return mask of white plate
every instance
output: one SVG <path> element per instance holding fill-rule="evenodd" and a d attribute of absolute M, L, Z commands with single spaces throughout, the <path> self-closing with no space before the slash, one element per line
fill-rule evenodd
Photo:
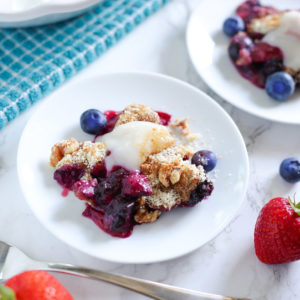
<path fill-rule="evenodd" d="M 243 140 L 236 126 L 224 110 L 206 95 L 195 88 L 181 81 L 160 75 L 137 73 L 122 73 L 95 77 L 68 88 L 64 88 L 49 97 L 27 124 L 20 141 L 18 153 L 18 171 L 20 183 L 28 203 L 35 215 L 46 228 L 65 243 L 93 256 L 110 261 L 126 263 L 148 263 L 171 259 L 185 254 L 203 245 L 213 238 L 227 225 L 237 212 L 244 198 L 248 179 L 248 158 Z M 209 143 L 211 148 L 221 157 L 217 168 L 218 176 L 213 194 L 208 200 L 193 208 L 176 209 L 161 216 L 157 222 L 134 227 L 133 235 L 126 239 L 114 238 L 103 232 L 90 220 L 81 216 L 85 205 L 71 194 L 67 198 L 61 197 L 61 189 L 53 179 L 53 171 L 48 164 L 51 146 L 60 140 L 72 137 L 82 140 L 91 140 L 92 137 L 82 132 L 79 125 L 79 119 L 82 112 L 89 108 L 120 110 L 132 102 L 147 104 L 157 110 L 169 112 L 176 118 L 190 117 L 193 131 L 201 133 L 203 140 Z"/>
<path fill-rule="evenodd" d="M 227 49 L 229 44 L 229 38 L 225 36 L 222 31 L 222 26 L 225 19 L 234 14 L 235 9 L 244 0 L 228 0 L 224 1 L 216 0 L 203 0 L 200 5 L 194 12 L 191 17 L 187 29 L 186 38 L 187 46 L 191 60 L 196 70 L 209 87 L 224 99 L 239 108 L 247 112 L 263 118 L 278 122 L 294 124 L 300 124 L 300 93 L 299 89 L 291 99 L 283 103 L 279 103 L 269 98 L 265 91 L 254 86 L 252 83 L 241 77 L 231 62 L 227 53 Z M 262 4 L 271 5 L 281 9 L 289 8 L 300 8 L 299 2 L 292 0 L 262 0 Z"/>
<path fill-rule="evenodd" d="M 101 1 L 103 0 L 2 0 L 0 3 L 0 27 L 22 27 L 42 25 L 60 21 L 77 16 Z"/>

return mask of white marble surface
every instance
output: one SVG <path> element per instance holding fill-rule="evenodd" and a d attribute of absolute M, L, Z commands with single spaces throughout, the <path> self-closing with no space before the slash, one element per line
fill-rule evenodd
<path fill-rule="evenodd" d="M 44 229 L 32 214 L 26 203 L 19 186 L 16 168 L 16 156 L 19 139 L 23 128 L 30 116 L 39 108 L 39 103 L 0 132 L 0 186 L 1 192 L 0 227 L 0 239 L 14 244 L 20 247 L 30 255 L 39 259 L 58 261 L 82 265 L 203 291 L 228 295 L 246 296 L 254 299 L 291 300 L 300 298 L 300 286 L 296 284 L 300 275 L 300 262 L 276 266 L 268 266 L 259 262 L 254 253 L 253 240 L 253 231 L 257 215 L 262 205 L 275 196 L 284 196 L 296 192 L 300 185 L 289 185 L 278 177 L 278 167 L 283 158 L 300 154 L 299 126 L 291 126 L 273 123 L 252 116 L 238 110 L 221 100 L 216 100 L 228 111 L 240 129 L 248 149 L 251 173 L 247 196 L 241 210 L 228 227 L 215 239 L 196 251 L 178 259 L 157 264 L 139 265 L 121 265 L 98 260 L 66 246 Z M 136 70 L 160 72 L 186 81 L 204 90 L 216 99 L 215 95 L 210 93 L 193 69 L 189 61 L 185 45 L 185 28 L 189 15 L 201 0 L 174 0 L 132 33 L 114 48 L 72 80 L 73 81 L 109 71 L 121 71 Z M 141 300 L 147 298 L 104 283 L 60 275 L 60 279 L 72 293 L 76 299 L 87 299 L 92 300 L 101 299 L 118 300 L 122 299 Z"/>

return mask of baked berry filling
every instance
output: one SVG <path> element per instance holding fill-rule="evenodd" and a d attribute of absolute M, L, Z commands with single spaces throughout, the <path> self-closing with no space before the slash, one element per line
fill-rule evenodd
<path fill-rule="evenodd" d="M 190 160 L 194 154 L 183 145 L 175 145 L 176 140 L 166 126 L 170 123 L 171 115 L 164 112 L 156 112 L 143 105 L 131 104 L 121 112 L 110 110 L 103 113 L 95 109 L 85 111 L 80 121 L 82 129 L 87 133 L 91 132 L 110 133 L 103 137 L 101 142 L 79 142 L 73 138 L 57 143 L 53 146 L 49 164 L 55 168 L 54 179 L 67 191 L 73 191 L 77 198 L 86 202 L 86 207 L 82 215 L 90 219 L 105 232 L 113 236 L 124 238 L 130 236 L 135 225 L 145 223 L 151 223 L 157 220 L 163 211 L 168 211 L 173 208 L 183 206 L 191 207 L 210 195 L 213 190 L 213 184 L 207 180 L 206 174 L 216 166 L 216 158 L 212 157 L 212 152 L 206 151 L 205 161 Z M 179 130 L 183 130 L 186 138 L 190 135 L 188 126 L 184 121 L 170 125 L 177 126 Z M 136 164 L 137 159 L 142 160 Z"/>
<path fill-rule="evenodd" d="M 80 199 L 81 200 L 93 200 L 94 196 L 94 189 L 97 185 L 98 183 L 97 179 L 93 178 L 95 179 L 82 179 L 78 181 L 73 184 L 72 189 L 76 197 Z"/>
<path fill-rule="evenodd" d="M 268 76 L 276 72 L 283 70 L 283 55 L 281 49 L 272 46 L 266 43 L 260 41 L 255 43 L 251 38 L 246 32 L 240 32 L 232 38 L 228 49 L 228 53 L 233 63 L 237 69 L 240 74 L 255 85 L 260 88 L 264 88 Z"/>
<path fill-rule="evenodd" d="M 54 178 L 57 182 L 60 185 L 64 188 L 72 190 L 72 188 L 75 183 L 75 182 L 79 181 L 82 176 L 84 175 L 85 171 L 85 167 L 84 167 L 80 165 L 77 164 L 73 165 L 64 165 L 60 168 L 55 171 L 54 174 Z"/>
<path fill-rule="evenodd" d="M 134 201 L 124 202 L 123 199 L 118 200 L 116 197 L 107 207 L 105 213 L 97 210 L 89 205 L 87 205 L 82 215 L 85 217 L 89 218 L 100 228 L 104 231 L 112 236 L 123 238 L 129 237 L 132 233 L 135 222 L 133 218 L 134 213 L 135 209 L 135 205 Z"/>
<path fill-rule="evenodd" d="M 92 205 L 88 205 L 83 215 L 91 219 L 103 230 L 113 236 L 122 237 L 128 237 L 131 233 L 136 222 L 134 220 L 134 215 L 137 209 L 136 204 L 137 199 L 142 196 L 152 195 L 152 190 L 146 177 L 137 171 L 130 171 L 120 166 L 114 166 L 112 170 L 108 174 L 106 178 L 102 178 L 94 189 L 94 195 Z"/>
<path fill-rule="evenodd" d="M 231 38 L 228 50 L 228 55 L 241 76 L 248 80 L 257 87 L 266 89 L 266 93 L 273 99 L 281 102 L 287 100 L 294 92 L 296 86 L 299 82 L 300 65 L 297 52 L 300 47 L 300 12 L 295 10 L 279 10 L 270 6 L 262 6 L 258 0 L 247 0 L 236 8 L 236 16 L 232 17 L 226 19 L 223 25 L 223 30 L 225 34 Z"/>
<path fill-rule="evenodd" d="M 104 112 L 105 117 L 106 115 L 107 123 L 107 128 L 105 133 L 111 132 L 114 129 L 115 125 L 118 120 L 119 116 L 121 113 L 121 112 L 110 110 L 108 110 Z M 103 132 L 102 136 L 104 134 Z"/>
<path fill-rule="evenodd" d="M 188 202 L 183 202 L 182 201 L 181 206 L 186 207 L 193 207 L 204 199 L 210 196 L 214 188 L 213 183 L 209 181 L 206 180 L 206 181 L 199 183 L 195 190 L 193 190 L 191 194 Z"/>

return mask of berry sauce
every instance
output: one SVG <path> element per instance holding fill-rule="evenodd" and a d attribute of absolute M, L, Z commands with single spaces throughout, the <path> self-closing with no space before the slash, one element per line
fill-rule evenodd
<path fill-rule="evenodd" d="M 67 189 L 72 190 L 73 184 L 79 180 L 84 175 L 85 169 L 85 168 L 80 165 L 76 164 L 74 165 L 63 165 L 61 168 L 57 169 L 54 173 L 54 178 L 60 186 L 61 186 L 65 189 Z"/>
<path fill-rule="evenodd" d="M 274 47 L 266 43 L 259 41 L 255 43 L 253 41 L 248 34 L 244 32 L 242 33 L 240 32 L 232 38 L 228 49 L 228 53 L 233 63 L 237 69 L 241 76 L 248 80 L 258 87 L 260 88 L 264 88 L 267 77 L 273 73 L 283 70 L 283 55 L 282 51 L 278 47 Z"/>
<path fill-rule="evenodd" d="M 256 86 L 260 88 L 265 88 L 266 79 L 270 75 L 276 72 L 282 71 L 284 67 L 283 62 L 283 54 L 280 48 L 272 46 L 269 44 L 261 41 L 263 34 L 254 34 L 246 30 L 246 32 L 240 32 L 231 39 L 228 51 L 229 57 L 237 69 L 241 76 L 253 83 Z M 247 26 L 252 19 L 262 17 L 279 12 L 278 10 L 272 7 L 261 5 L 258 0 L 247 0 L 238 7 L 236 11 L 237 15 L 242 18 Z"/>
<path fill-rule="evenodd" d="M 108 110 L 104 112 L 105 117 L 106 115 L 107 122 L 107 126 L 105 130 L 99 134 L 94 137 L 93 142 L 97 142 L 96 141 L 98 137 L 110 132 L 114 129 L 115 125 L 118 120 L 119 116 L 121 113 L 122 112 L 112 110 Z"/>
<path fill-rule="evenodd" d="M 131 235 L 133 228 L 136 223 L 134 219 L 134 215 L 137 209 L 136 204 L 137 199 L 142 196 L 152 195 L 152 190 L 147 178 L 138 171 L 130 171 L 120 166 L 114 166 L 112 170 L 108 172 L 106 178 L 98 178 L 98 183 L 94 188 L 94 194 L 92 198 L 89 198 L 92 200 L 83 213 L 83 216 L 90 218 L 93 222 L 103 230 L 112 236 L 124 238 Z"/>
<path fill-rule="evenodd" d="M 167 113 L 159 111 L 156 111 L 156 112 L 159 116 L 160 117 L 160 121 L 161 125 L 168 126 L 170 122 L 171 118 L 171 115 Z"/>
<path fill-rule="evenodd" d="M 109 173 L 103 164 L 95 166 L 92 171 L 93 178 L 89 179 L 82 179 L 85 169 L 78 165 L 65 165 L 55 171 L 54 178 L 64 189 L 65 192 L 73 191 L 76 197 L 88 203 L 82 215 L 90 219 L 105 232 L 115 237 L 125 238 L 130 236 L 136 223 L 134 217 L 137 210 L 137 199 L 143 196 L 148 196 L 152 194 L 152 190 L 146 176 L 142 175 L 139 171 L 131 171 L 119 166 L 114 166 Z M 190 207 L 194 206 L 212 193 L 213 187 L 211 182 L 206 181 L 199 184 L 196 189 L 192 192 L 188 202 L 180 205 L 181 206 Z"/>

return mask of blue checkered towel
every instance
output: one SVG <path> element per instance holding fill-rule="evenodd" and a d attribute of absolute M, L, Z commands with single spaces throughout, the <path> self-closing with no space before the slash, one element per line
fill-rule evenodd
<path fill-rule="evenodd" d="M 105 0 L 91 11 L 75 19 L 52 25 L 21 29 L 0 29 L 0 130 L 7 124 L 32 105 L 96 59 L 152 14 L 161 8 L 168 0 Z"/>

